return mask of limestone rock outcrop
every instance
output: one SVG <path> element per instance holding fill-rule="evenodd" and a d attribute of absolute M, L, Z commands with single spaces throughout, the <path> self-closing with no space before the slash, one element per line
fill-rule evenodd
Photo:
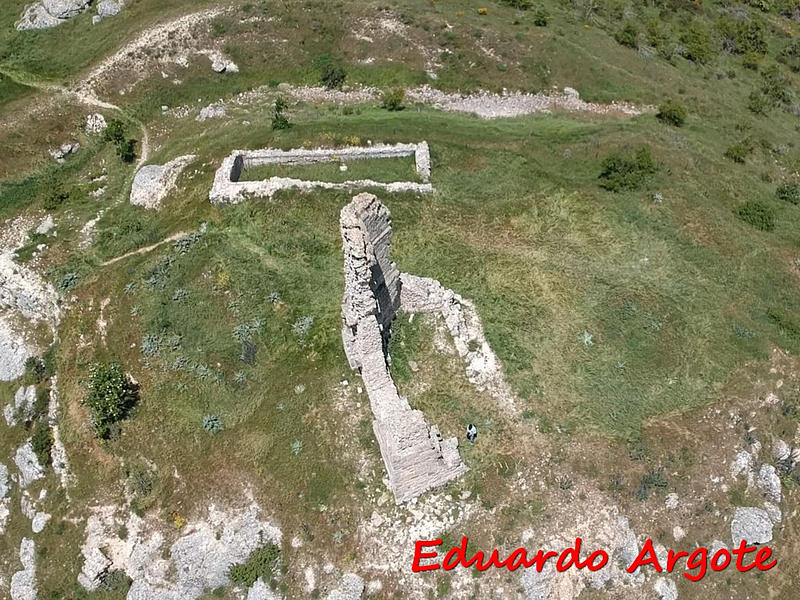
<path fill-rule="evenodd" d="M 135 175 L 130 195 L 130 203 L 150 209 L 159 210 L 162 202 L 175 186 L 178 177 L 185 167 L 195 159 L 195 155 L 185 155 L 177 158 L 163 165 L 147 165 L 140 168 Z"/>
<path fill-rule="evenodd" d="M 351 366 L 360 369 L 374 416 L 373 427 L 387 471 L 390 486 L 398 504 L 411 500 L 426 491 L 444 484 L 462 475 L 467 469 L 459 457 L 457 438 L 443 439 L 438 428 L 427 423 L 421 411 L 412 409 L 407 400 L 400 396 L 389 371 L 386 352 L 392 322 L 400 305 L 401 285 L 398 269 L 390 259 L 391 237 L 391 220 L 389 211 L 374 195 L 362 193 L 341 210 L 340 223 L 344 253 L 345 288 L 342 307 L 344 348 Z"/>
<path fill-rule="evenodd" d="M 92 0 L 40 0 L 40 1 L 27 6 L 16 26 L 17 30 L 50 28 L 61 24 L 66 20 L 76 16 L 88 8 Z"/>

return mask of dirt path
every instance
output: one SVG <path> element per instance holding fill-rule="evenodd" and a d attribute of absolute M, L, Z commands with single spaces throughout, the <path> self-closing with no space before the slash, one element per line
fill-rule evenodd
<path fill-rule="evenodd" d="M 132 256 L 146 254 L 158 248 L 163 245 L 176 241 L 187 235 L 187 232 L 181 231 L 170 236 L 152 245 L 135 250 L 109 260 L 104 262 L 99 266 L 108 266 L 114 264 Z"/>

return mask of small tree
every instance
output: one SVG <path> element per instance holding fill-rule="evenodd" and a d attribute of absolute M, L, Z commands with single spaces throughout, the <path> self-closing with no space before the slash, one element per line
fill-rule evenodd
<path fill-rule="evenodd" d="M 656 116 L 660 120 L 665 123 L 678 127 L 683 125 L 687 116 L 687 110 L 681 103 L 673 99 L 668 100 L 659 107 L 659 111 Z"/>
<path fill-rule="evenodd" d="M 405 98 L 405 91 L 401 88 L 397 88 L 392 90 L 388 90 L 383 93 L 382 107 L 390 111 L 399 111 L 404 109 L 403 102 Z"/>
<path fill-rule="evenodd" d="M 640 188 L 650 176 L 658 171 L 658 166 L 648 147 L 643 146 L 633 152 L 627 151 L 615 152 L 607 157 L 602 164 L 602 170 L 599 176 L 601 187 L 610 191 L 617 192 L 624 190 L 632 190 Z"/>
<path fill-rule="evenodd" d="M 108 439 L 114 430 L 114 426 L 120 421 L 126 418 L 135 405 L 138 399 L 137 388 L 126 374 L 121 366 L 116 363 L 103 363 L 92 366 L 90 373 L 88 394 L 84 402 L 91 410 L 92 424 L 98 437 L 102 439 Z"/>
<path fill-rule="evenodd" d="M 615 36 L 616 41 L 622 45 L 635 49 L 638 48 L 638 41 L 639 31 L 637 27 L 634 23 L 629 21 L 622 28 Z"/>
<path fill-rule="evenodd" d="M 282 97 L 278 97 L 275 102 L 272 114 L 272 130 L 280 130 L 287 129 L 292 125 L 284 114 L 284 112 L 288 106 L 287 101 Z"/>

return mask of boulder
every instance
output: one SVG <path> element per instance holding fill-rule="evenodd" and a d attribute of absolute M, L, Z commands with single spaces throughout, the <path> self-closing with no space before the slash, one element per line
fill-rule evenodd
<path fill-rule="evenodd" d="M 135 176 L 130 195 L 130 203 L 145 208 L 157 210 L 161 207 L 162 202 L 175 186 L 178 176 L 188 164 L 195 159 L 195 155 L 186 155 L 177 158 L 163 165 L 148 165 L 139 169 Z"/>
<path fill-rule="evenodd" d="M 776 504 L 780 504 L 782 493 L 781 481 L 774 466 L 770 465 L 762 465 L 759 471 L 757 482 L 759 489 L 761 489 L 767 499 Z"/>
<path fill-rule="evenodd" d="M 97 13 L 99 17 L 104 18 L 114 16 L 120 12 L 124 6 L 124 0 L 100 0 L 97 4 Z"/>
<path fill-rule="evenodd" d="M 99 113 L 95 113 L 87 116 L 87 119 L 85 127 L 85 132 L 88 134 L 101 134 L 107 127 L 107 123 L 103 115 Z"/>
<path fill-rule="evenodd" d="M 17 450 L 15 456 L 14 461 L 19 471 L 19 486 L 24 489 L 33 482 L 44 477 L 43 470 L 29 440 L 29 441 Z"/>
<path fill-rule="evenodd" d="M 35 573 L 35 545 L 32 539 L 24 538 L 21 543 L 20 548 L 20 561 L 24 569 L 13 574 L 10 587 L 11 600 L 37 600 L 37 589 Z"/>
<path fill-rule="evenodd" d="M 206 107 L 202 108 L 196 120 L 201 122 L 209 119 L 218 118 L 222 118 L 226 116 L 226 107 L 221 104 L 213 104 Z"/>
<path fill-rule="evenodd" d="M 735 511 L 731 524 L 731 533 L 734 547 L 738 547 L 741 541 L 745 539 L 748 544 L 762 544 L 770 542 L 772 539 L 773 522 L 766 510 L 754 507 L 738 507 Z"/>
<path fill-rule="evenodd" d="M 20 19 L 16 24 L 17 30 L 40 29 L 55 27 L 67 20 L 76 16 L 88 8 L 91 0 L 41 0 L 26 7 Z"/>

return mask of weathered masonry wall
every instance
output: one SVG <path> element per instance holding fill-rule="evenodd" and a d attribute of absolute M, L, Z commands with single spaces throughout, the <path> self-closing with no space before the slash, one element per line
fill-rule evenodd
<path fill-rule="evenodd" d="M 373 427 L 388 474 L 390 486 L 398 504 L 412 499 L 428 490 L 442 485 L 466 472 L 467 468 L 460 459 L 457 438 L 443 439 L 437 427 L 426 422 L 421 411 L 412 409 L 406 399 L 400 396 L 389 372 L 386 349 L 391 324 L 400 306 L 401 286 L 400 274 L 390 258 L 391 238 L 391 222 L 389 210 L 370 194 L 362 193 L 341 210 L 340 223 L 344 254 L 345 287 L 342 307 L 344 348 L 351 366 L 360 369 L 374 416 Z"/>
<path fill-rule="evenodd" d="M 223 160 L 221 167 L 217 170 L 209 198 L 213 204 L 240 203 L 248 197 L 270 197 L 282 189 L 310 190 L 315 188 L 348 190 L 353 189 L 375 188 L 393 192 L 433 193 L 434 189 L 429 182 L 431 167 L 429 148 L 425 141 L 414 144 L 378 144 L 371 146 L 359 147 L 280 150 L 276 149 L 249 150 L 237 150 Z M 352 180 L 339 183 L 280 177 L 274 177 L 260 181 L 239 181 L 245 168 L 270 164 L 303 165 L 329 162 L 410 157 L 415 157 L 416 171 L 422 182 L 379 182 L 371 180 Z"/>

